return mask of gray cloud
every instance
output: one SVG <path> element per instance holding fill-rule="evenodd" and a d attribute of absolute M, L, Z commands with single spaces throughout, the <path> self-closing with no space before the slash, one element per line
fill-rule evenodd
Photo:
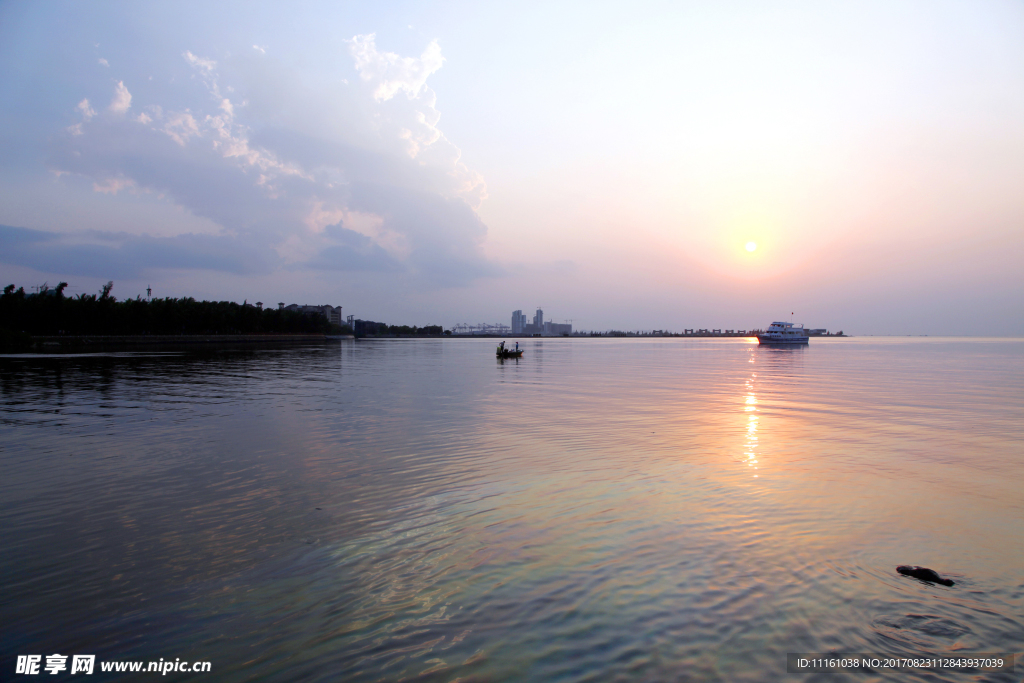
<path fill-rule="evenodd" d="M 385 227 L 407 237 L 412 248 L 409 260 L 413 267 L 433 281 L 445 286 L 460 286 L 477 278 L 503 274 L 498 266 L 478 257 L 477 246 L 486 235 L 487 228 L 464 200 L 382 184 L 353 183 L 350 204 L 357 210 L 381 216 Z"/>
<path fill-rule="evenodd" d="M 243 275 L 268 274 L 279 262 L 279 257 L 272 251 L 253 246 L 242 239 L 222 236 L 187 234 L 164 238 L 89 231 L 66 234 L 0 225 L 0 261 L 29 267 L 44 272 L 115 279 L 136 278 L 149 269 L 160 268 L 185 269 L 207 269 Z"/>
<path fill-rule="evenodd" d="M 327 176 L 323 179 L 328 182 L 332 177 L 340 182 L 360 181 L 442 192 L 450 185 L 450 180 L 444 180 L 440 169 L 427 168 L 411 163 L 407 155 L 363 148 L 351 143 L 316 136 L 296 130 L 277 127 L 267 127 L 253 132 L 250 141 L 255 145 L 271 151 L 281 159 L 301 166 L 313 172 L 320 172 Z"/>
<path fill-rule="evenodd" d="M 242 80 L 229 88 L 221 87 L 218 63 L 185 52 L 198 77 L 183 86 L 192 107 L 166 112 L 158 103 L 131 99 L 131 107 L 87 116 L 55 138 L 48 161 L 50 169 L 91 179 L 97 192 L 153 192 L 223 227 L 222 236 L 183 235 L 173 238 L 119 237 L 111 244 L 81 235 L 21 247 L 19 263 L 63 265 L 61 272 L 79 274 L 97 264 L 120 269 L 120 278 L 141 268 L 194 267 L 237 273 L 268 268 L 403 272 L 432 286 L 464 286 L 476 279 L 498 274 L 501 270 L 483 256 L 481 246 L 488 229 L 474 210 L 486 192 L 481 178 L 459 162 L 460 151 L 438 131 L 433 92 L 421 82 L 441 65 L 439 49 L 434 45 L 420 58 L 434 60 L 421 70 L 414 58 L 399 62 L 418 78 L 403 96 L 381 98 L 379 78 L 370 74 L 351 86 L 322 92 L 297 87 L 265 56 L 240 60 L 244 67 L 231 72 Z M 359 44 L 364 62 L 376 49 L 371 38 Z M 131 84 L 118 81 L 118 95 L 125 101 Z M 377 55 L 389 65 L 397 55 Z M 323 106 L 333 107 L 334 118 L 324 115 Z M 277 93 L 267 92 L 267 83 L 276 83 Z M 259 105 L 249 108 L 249 93 Z M 67 240 L 82 242 L 71 249 Z"/>
<path fill-rule="evenodd" d="M 321 270 L 391 272 L 405 272 L 405 266 L 369 238 L 357 232 L 343 228 L 339 225 L 328 226 L 327 231 L 335 243 L 321 250 L 317 256 L 303 264 L 304 267 Z"/>
<path fill-rule="evenodd" d="M 77 174 L 92 179 L 100 191 L 110 182 L 123 185 L 119 191 L 146 191 L 164 195 L 197 215 L 209 218 L 232 232 L 259 235 L 273 239 L 284 235 L 302 223 L 295 219 L 298 207 L 286 197 L 271 199 L 259 184 L 258 170 L 243 169 L 208 147 L 200 145 L 179 145 L 168 135 L 132 121 L 105 120 L 87 124 L 86 134 L 64 136 L 52 150 L 48 162 L 51 168 L 60 172 Z"/>

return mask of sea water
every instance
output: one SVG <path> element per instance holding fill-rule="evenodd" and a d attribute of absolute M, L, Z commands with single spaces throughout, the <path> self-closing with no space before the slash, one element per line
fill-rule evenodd
<path fill-rule="evenodd" d="M 808 678 L 786 672 L 788 653 L 880 653 L 903 657 L 983 652 L 1024 654 L 1024 340 L 879 338 L 815 339 L 802 348 L 767 348 L 745 339 L 565 339 L 527 339 L 522 360 L 495 360 L 495 340 L 357 340 L 283 349 L 0 358 L 0 609 L 3 679 L 13 678 L 17 655 L 93 654 L 101 661 L 209 661 L 211 674 L 170 674 L 177 679 L 296 681 L 758 681 Z M 967 680 L 960 671 L 880 671 L 825 674 L 827 680 Z M 956 582 L 951 588 L 896 574 L 899 564 L 925 565 Z M 1020 680 L 1019 673 L 980 673 L 971 680 Z"/>

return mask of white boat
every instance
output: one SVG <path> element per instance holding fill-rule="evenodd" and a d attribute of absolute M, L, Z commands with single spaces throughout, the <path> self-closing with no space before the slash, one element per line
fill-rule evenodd
<path fill-rule="evenodd" d="M 769 344 L 773 345 L 808 344 L 809 337 L 802 324 L 798 325 L 788 322 L 772 322 L 767 331 L 756 336 L 760 344 Z"/>

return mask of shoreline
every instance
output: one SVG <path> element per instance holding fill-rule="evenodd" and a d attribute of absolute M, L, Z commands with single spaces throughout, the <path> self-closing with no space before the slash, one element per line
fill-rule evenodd
<path fill-rule="evenodd" d="M 392 340 L 415 339 L 451 340 L 496 339 L 531 340 L 544 339 L 623 339 L 682 338 L 691 339 L 752 338 L 755 334 L 722 333 L 609 334 L 548 336 L 479 334 L 475 335 L 419 335 L 373 336 L 303 334 L 175 335 L 56 335 L 32 336 L 29 342 L 20 348 L 7 350 L 2 353 L 72 353 L 129 350 L 174 350 L 204 348 L 222 348 L 325 343 L 347 340 Z M 819 335 L 814 338 L 849 338 L 850 335 Z"/>
<path fill-rule="evenodd" d="M 283 345 L 331 341 L 325 334 L 269 334 L 265 335 L 98 335 L 32 336 L 30 344 L 23 352 L 34 353 L 109 351 L 143 348 L 150 350 L 166 350 L 170 349 L 224 347 L 263 345 Z"/>

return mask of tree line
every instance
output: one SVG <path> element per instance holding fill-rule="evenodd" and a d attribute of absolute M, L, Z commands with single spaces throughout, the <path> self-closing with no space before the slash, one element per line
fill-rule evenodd
<path fill-rule="evenodd" d="M 111 293 L 114 282 L 108 282 L 98 294 L 81 294 L 73 298 L 63 295 L 68 283 L 62 282 L 55 289 L 43 285 L 38 293 L 27 293 L 22 289 L 8 284 L 0 298 L 0 333 L 9 345 L 18 338 L 30 336 L 69 335 L 102 335 L 283 334 L 346 334 L 346 328 L 331 324 L 323 315 L 278 309 L 263 309 L 253 305 L 224 301 L 197 301 L 190 297 L 182 298 L 126 299 L 120 302 Z"/>
<path fill-rule="evenodd" d="M 365 320 L 354 320 L 354 334 L 358 337 L 390 337 L 413 336 L 432 336 L 451 335 L 450 331 L 445 331 L 441 325 L 430 325 L 421 327 L 404 325 L 389 325 L 385 323 Z"/>
<path fill-rule="evenodd" d="M 388 325 L 385 334 L 389 336 L 439 336 L 445 333 L 441 325 L 430 325 L 421 327 L 404 325 Z"/>

